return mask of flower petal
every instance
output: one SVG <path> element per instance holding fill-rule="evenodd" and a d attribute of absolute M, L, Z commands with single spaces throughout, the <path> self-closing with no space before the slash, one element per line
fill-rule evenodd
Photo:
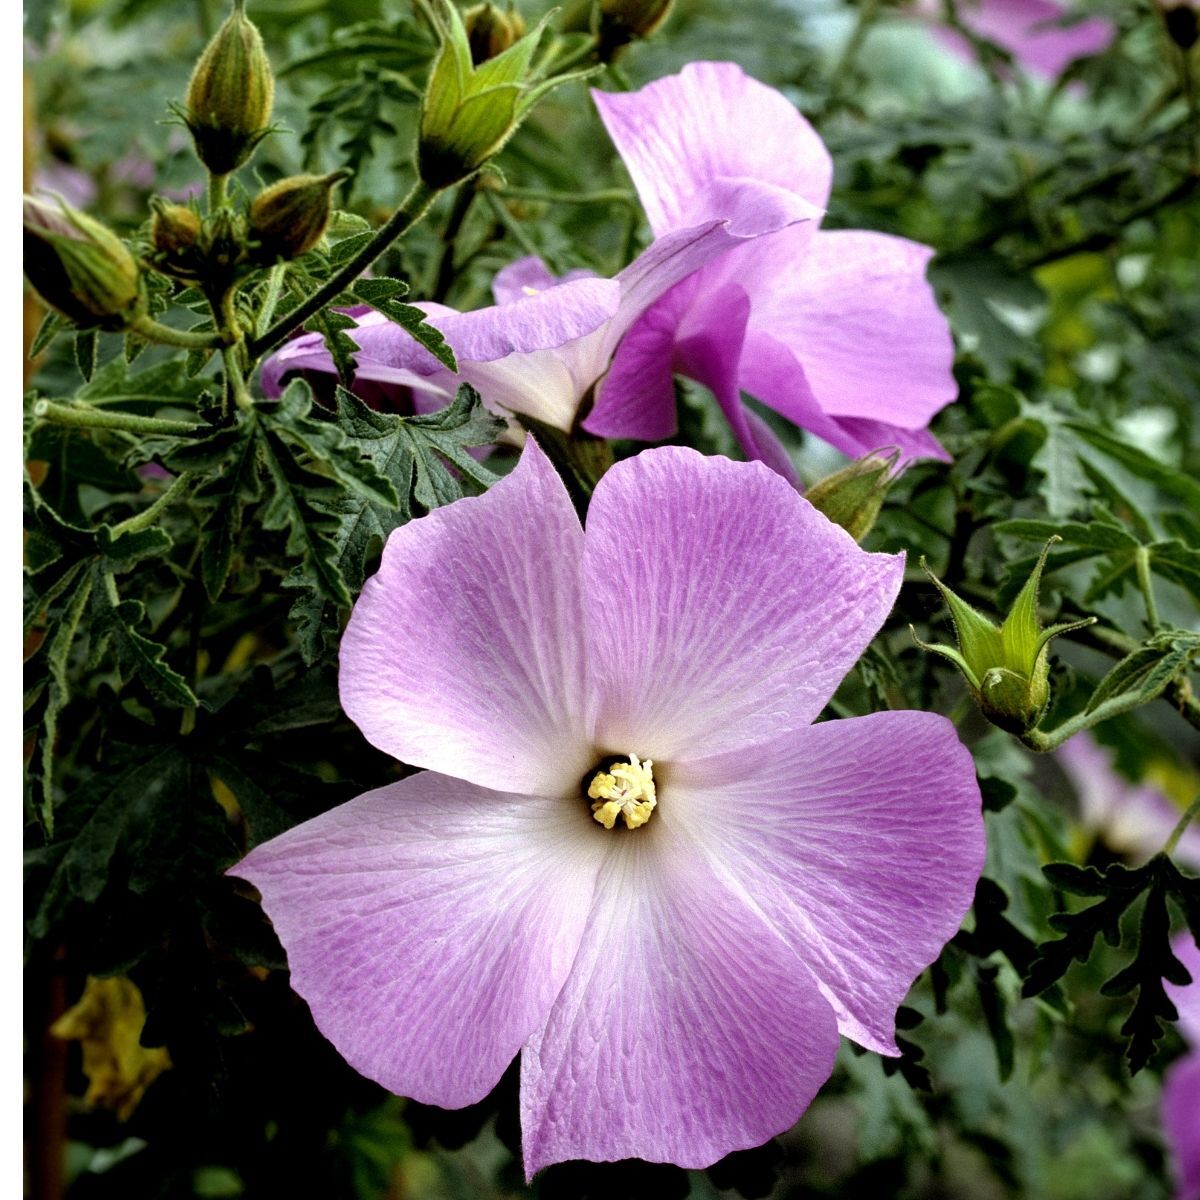
<path fill-rule="evenodd" d="M 493 278 L 492 291 L 496 303 L 502 305 L 524 298 L 533 292 L 544 291 L 575 279 L 594 278 L 595 272 L 582 268 L 571 269 L 559 277 L 554 276 L 540 258 L 530 255 L 518 259 L 502 268 Z"/>
<path fill-rule="evenodd" d="M 1171 1066 L 1164 1076 L 1162 1103 L 1163 1126 L 1174 1162 L 1174 1173 L 1177 1184 L 1176 1200 L 1200 1200 L 1200 1052 L 1194 1052 Z"/>
<path fill-rule="evenodd" d="M 862 552 L 846 532 L 813 509 L 785 480 L 758 463 L 736 463 L 677 446 L 649 450 L 615 465 L 601 480 L 590 504 L 584 550 L 589 657 L 600 669 L 596 742 L 614 753 L 635 753 L 658 760 L 703 757 L 722 747 L 749 747 L 811 722 L 885 619 L 901 583 L 904 557 Z"/>
<path fill-rule="evenodd" d="M 833 1014 L 808 973 L 779 935 L 715 877 L 686 835 L 656 814 L 651 823 L 627 838 L 605 862 L 577 959 L 543 1030 L 534 1035 L 521 1053 L 521 1108 L 526 1177 L 550 1163 L 579 1158 L 606 1162 L 631 1157 L 700 1169 L 733 1150 L 757 1145 L 793 1125 L 830 1073 L 837 1045 Z"/>
<path fill-rule="evenodd" d="M 589 718 L 580 593 L 583 534 L 562 483 L 539 448 L 530 441 L 515 470 L 480 497 L 463 499 L 398 528 L 388 539 L 379 572 L 366 583 L 341 642 L 341 704 L 370 742 L 403 761 L 489 786 L 542 794 L 566 795 L 593 760 L 585 732 Z"/>
<path fill-rule="evenodd" d="M 832 176 L 832 161 L 819 136 L 784 96 L 746 75 L 735 63 L 689 63 L 682 71 L 627 94 L 592 92 L 599 113 L 633 180 L 655 235 L 726 214 L 720 188 L 725 182 L 754 180 L 783 189 L 823 209 L 828 199 Z"/>
<path fill-rule="evenodd" d="M 293 988 L 309 1002 L 316 1025 L 355 1069 L 398 1094 L 446 1107 L 460 1107 L 480 1100 L 492 1088 L 530 1033 L 542 1025 L 575 957 L 606 845 L 594 834 L 584 804 L 493 791 L 425 771 L 359 797 L 258 847 L 231 871 L 255 884 L 288 954 Z"/>
<path fill-rule="evenodd" d="M 706 760 L 675 763 L 660 789 L 660 809 L 677 804 L 705 834 L 710 855 L 734 876 L 795 949 L 837 1014 L 840 1032 L 872 1050 L 895 1055 L 894 1014 L 915 980 L 956 932 L 971 903 L 986 851 L 980 797 L 973 761 L 949 722 L 936 714 L 904 711 L 815 724 L 747 752 L 724 752 Z"/>
<path fill-rule="evenodd" d="M 837 417 L 865 418 L 908 429 L 923 429 L 935 413 L 958 395 L 952 371 L 954 351 L 948 324 L 924 275 L 932 250 L 904 239 L 862 231 L 811 232 L 803 229 L 784 232 L 772 240 L 780 248 L 776 271 L 744 282 L 753 303 L 753 329 L 770 335 L 791 350 L 801 364 L 811 393 L 824 413 Z M 775 408 L 766 392 L 781 393 L 784 381 L 765 379 L 749 355 L 741 386 Z M 795 244 L 795 254 L 785 253 L 789 244 Z"/>

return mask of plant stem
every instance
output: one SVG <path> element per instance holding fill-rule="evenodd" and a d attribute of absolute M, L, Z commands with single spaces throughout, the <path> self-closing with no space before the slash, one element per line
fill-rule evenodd
<path fill-rule="evenodd" d="M 202 333 L 179 330 L 160 323 L 144 314 L 134 319 L 130 326 L 131 331 L 151 342 L 188 349 L 219 349 L 223 343 L 220 335 L 209 333 Z"/>
<path fill-rule="evenodd" d="M 824 113 L 835 111 L 842 106 L 844 92 L 851 78 L 852 67 L 871 27 L 879 16 L 880 0 L 860 0 L 856 20 L 831 75 L 832 85 Z"/>
<path fill-rule="evenodd" d="M 503 197 L 551 203 L 570 204 L 595 204 L 608 203 L 628 205 L 635 205 L 637 200 L 631 192 L 619 188 L 605 189 L 592 192 L 568 192 L 508 186 L 501 188 Z"/>
<path fill-rule="evenodd" d="M 1150 632 L 1155 633 L 1160 628 L 1160 621 L 1150 571 L 1150 556 L 1147 547 L 1139 544 L 1135 553 L 1135 560 L 1138 583 L 1144 600 Z"/>
<path fill-rule="evenodd" d="M 1126 692 L 1109 699 L 1089 712 L 1083 712 L 1065 721 L 1056 729 L 1048 733 L 1035 729 L 1019 736 L 1022 743 L 1036 752 L 1043 753 L 1056 749 L 1074 735 L 1139 706 L 1143 703 L 1141 696 L 1133 692 Z"/>
<path fill-rule="evenodd" d="M 471 178 L 458 185 L 452 208 L 442 235 L 443 248 L 438 262 L 434 283 L 430 291 L 431 299 L 436 302 L 444 302 L 454 278 L 454 256 L 458 235 L 476 195 L 476 178 Z"/>
<path fill-rule="evenodd" d="M 263 336 L 272 319 L 278 302 L 287 265 L 285 262 L 280 262 L 271 268 L 268 274 L 266 291 L 256 319 L 254 332 L 255 336 Z"/>
<path fill-rule="evenodd" d="M 140 532 L 151 527 L 172 503 L 188 494 L 194 486 L 196 481 L 192 475 L 185 473 L 175 478 L 169 487 L 147 508 L 114 526 L 112 532 L 114 536 L 130 533 Z"/>
<path fill-rule="evenodd" d="M 226 206 L 227 202 L 227 191 L 228 175 L 222 175 L 210 174 L 208 179 L 207 200 L 208 211 L 211 214 Z"/>
<path fill-rule="evenodd" d="M 246 342 L 248 360 L 251 365 L 277 345 L 335 298 L 384 252 L 395 240 L 403 235 L 423 217 L 441 191 L 418 180 L 397 210 L 366 246 L 316 292 L 260 335 Z"/>
<path fill-rule="evenodd" d="M 499 196 L 492 191 L 488 190 L 483 193 L 490 207 L 501 224 L 527 254 L 549 261 L 548 256 L 529 238 L 527 233 L 509 211 Z M 548 265 L 553 269 L 555 264 L 550 261 Z"/>
<path fill-rule="evenodd" d="M 1200 811 L 1200 794 L 1192 802 L 1179 820 L 1163 848 L 1162 853 L 1169 855 L 1174 852 L 1184 832 Z"/>
<path fill-rule="evenodd" d="M 39 400 L 34 406 L 34 416 L 52 423 L 75 427 L 117 430 L 130 433 L 183 435 L 193 433 L 198 426 L 191 422 L 149 417 L 118 411 L 102 411 L 83 404 L 62 404 L 47 400 Z"/>

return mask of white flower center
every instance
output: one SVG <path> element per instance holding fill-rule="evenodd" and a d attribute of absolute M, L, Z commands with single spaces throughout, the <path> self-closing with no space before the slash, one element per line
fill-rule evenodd
<path fill-rule="evenodd" d="M 619 816 L 623 819 L 628 829 L 636 829 L 648 821 L 656 805 L 656 793 L 652 770 L 653 760 L 640 761 L 637 755 L 630 754 L 628 763 L 617 762 L 595 774 L 588 788 L 587 796 L 593 801 L 591 806 L 594 819 L 610 831 Z"/>

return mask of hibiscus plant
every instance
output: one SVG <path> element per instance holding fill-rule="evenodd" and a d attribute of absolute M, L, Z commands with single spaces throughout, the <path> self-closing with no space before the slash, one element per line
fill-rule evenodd
<path fill-rule="evenodd" d="M 480 1197 L 1200 1197 L 1200 698 L 1200 124 L 1197 8 L 1183 2 L 594 0 L 460 4 L 450 0 L 42 0 L 26 12 L 25 378 L 26 1194 L 36 1197 Z"/>

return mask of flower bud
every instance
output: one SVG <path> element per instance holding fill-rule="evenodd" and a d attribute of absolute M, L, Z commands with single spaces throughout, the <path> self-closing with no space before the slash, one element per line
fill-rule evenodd
<path fill-rule="evenodd" d="M 1168 6 L 1163 11 L 1163 17 L 1168 34 L 1176 45 L 1185 52 L 1190 51 L 1200 39 L 1200 16 L 1193 4 L 1185 2 Z"/>
<path fill-rule="evenodd" d="M 197 248 L 203 267 L 203 274 L 206 284 L 217 290 L 230 285 L 239 275 L 247 257 L 247 230 L 245 217 L 231 209 L 222 208 L 205 218 L 202 223 Z"/>
<path fill-rule="evenodd" d="M 1042 630 L 1038 613 L 1038 586 L 1050 546 L 1061 539 L 1054 537 L 1047 544 L 1001 627 L 993 623 L 952 592 L 921 563 L 949 607 L 957 632 L 958 649 L 923 643 L 912 633 L 920 648 L 940 654 L 958 666 L 983 713 L 993 724 L 1018 735 L 1036 728 L 1049 703 L 1048 643 L 1054 636 L 1092 624 L 1096 617 L 1060 624 Z"/>
<path fill-rule="evenodd" d="M 186 254 L 195 247 L 201 228 L 201 218 L 191 207 L 170 203 L 158 197 L 153 197 L 149 203 L 153 213 L 151 224 L 151 240 L 155 250 L 162 255 L 174 258 Z"/>
<path fill-rule="evenodd" d="M 600 14 L 598 56 L 601 62 L 611 62 L 627 44 L 635 40 L 648 38 L 653 35 L 669 15 L 674 0 L 600 0 L 599 10 Z"/>
<path fill-rule="evenodd" d="M 862 457 L 847 466 L 820 480 L 807 489 L 805 496 L 809 502 L 831 520 L 846 529 L 856 541 L 861 542 L 873 527 L 892 479 L 894 469 L 899 459 L 899 450 L 893 450 L 886 454 L 876 452 Z"/>
<path fill-rule="evenodd" d="M 539 98 L 574 75 L 560 76 L 530 87 L 526 76 L 547 18 L 503 52 L 476 67 L 462 16 L 447 0 L 434 0 L 431 12 L 441 42 L 425 90 L 420 117 L 416 163 L 423 183 L 434 189 L 443 189 L 470 177 L 503 147 Z"/>
<path fill-rule="evenodd" d="M 267 134 L 273 105 L 274 79 L 258 28 L 244 14 L 244 0 L 235 0 L 235 7 L 202 54 L 195 67 L 187 90 L 185 119 L 194 140 L 197 156 L 214 175 L 226 175 L 246 162 L 261 139 Z"/>
<path fill-rule="evenodd" d="M 501 54 L 512 46 L 526 32 L 523 17 L 510 9 L 504 12 L 491 3 L 483 3 L 475 6 L 465 12 L 463 17 L 473 64 L 478 65 Z"/>
<path fill-rule="evenodd" d="M 325 176 L 302 175 L 285 178 L 265 189 L 253 200 L 249 215 L 249 236 L 260 244 L 255 256 L 263 261 L 291 260 L 305 254 L 317 244 L 324 232 L 332 212 L 331 194 L 337 183 L 352 173 L 342 168 Z"/>
<path fill-rule="evenodd" d="M 64 204 L 57 208 L 27 196 L 24 200 L 24 268 L 27 278 L 43 300 L 82 328 L 123 329 L 135 314 L 142 295 L 140 266 L 123 242 L 103 224 Z"/>

